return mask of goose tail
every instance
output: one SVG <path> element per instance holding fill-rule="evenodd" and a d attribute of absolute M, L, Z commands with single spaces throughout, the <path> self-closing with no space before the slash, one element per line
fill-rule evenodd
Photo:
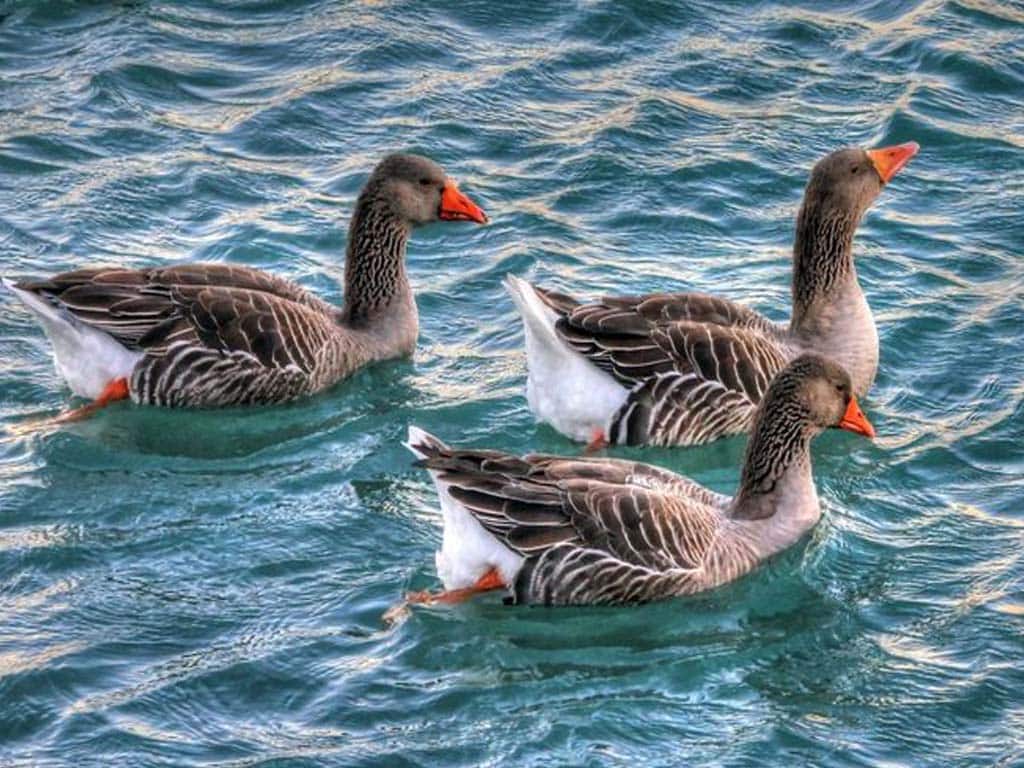
<path fill-rule="evenodd" d="M 420 459 L 425 459 L 439 450 L 446 449 L 448 446 L 435 436 L 416 426 L 410 425 L 408 428 L 408 433 L 407 440 L 403 443 L 407 449 Z"/>
<path fill-rule="evenodd" d="M 130 376 L 142 353 L 127 348 L 108 334 L 81 321 L 57 303 L 49 301 L 45 296 L 19 286 L 8 278 L 0 277 L 0 285 L 23 304 L 41 325 L 52 345 L 55 363 L 58 372 L 76 395 L 91 399 L 98 399 L 112 381 Z"/>
<path fill-rule="evenodd" d="M 564 343 L 556 334 L 556 323 L 569 307 L 562 306 L 563 302 L 558 303 L 547 301 L 548 295 L 526 281 L 514 275 L 508 274 L 505 280 L 505 286 L 522 318 L 527 332 L 531 340 L 555 351 L 567 351 Z"/>
<path fill-rule="evenodd" d="M 474 516 L 450 491 L 451 483 L 443 479 L 444 471 L 430 470 L 437 492 L 443 520 L 442 545 L 435 555 L 435 563 L 438 575 L 446 590 L 464 589 L 473 586 L 492 568 L 502 575 L 503 583 L 510 584 L 522 563 L 522 558 L 500 542 L 477 521 Z M 422 461 L 452 449 L 436 437 L 414 426 L 409 426 L 406 447 Z"/>
<path fill-rule="evenodd" d="M 563 294 L 538 288 L 516 276 L 508 275 L 505 284 L 523 319 L 527 365 L 527 399 L 531 410 L 539 421 L 545 422 L 572 439 L 585 442 L 592 438 L 596 430 L 604 430 L 610 417 L 626 398 L 628 391 L 613 378 L 571 347 L 558 333 L 558 322 L 580 305 L 578 301 Z"/>

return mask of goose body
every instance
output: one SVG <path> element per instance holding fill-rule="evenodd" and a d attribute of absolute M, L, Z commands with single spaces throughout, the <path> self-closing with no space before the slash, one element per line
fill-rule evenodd
<path fill-rule="evenodd" d="M 777 325 L 741 305 L 702 294 L 656 294 L 634 298 L 608 298 L 587 305 L 509 275 L 506 284 L 524 320 L 528 366 L 527 399 L 536 417 L 574 440 L 585 441 L 601 431 L 614 444 L 690 445 L 748 431 L 755 408 L 774 373 L 808 348 Z M 547 338 L 543 355 L 531 338 Z"/>
<path fill-rule="evenodd" d="M 757 406 L 773 376 L 797 356 L 809 353 L 829 356 L 844 366 L 851 376 L 855 394 L 865 396 L 873 382 L 879 361 L 878 336 L 872 313 L 858 281 L 852 253 L 852 238 L 859 219 L 883 186 L 917 151 L 916 143 L 877 150 L 846 149 L 826 157 L 814 168 L 798 218 L 794 250 L 793 311 L 789 324 L 777 324 L 745 306 L 719 297 L 698 293 L 669 293 L 630 297 L 606 297 L 588 304 L 509 275 L 505 284 L 524 322 L 528 371 L 527 396 L 535 416 L 572 439 L 584 441 L 598 433 L 614 444 L 691 445 L 750 431 Z"/>
<path fill-rule="evenodd" d="M 112 381 L 124 379 L 129 397 L 139 404 L 185 407 L 211 407 L 284 402 L 321 391 L 369 363 L 414 352 L 419 321 L 404 262 L 406 243 L 413 227 L 441 219 L 487 221 L 482 211 L 458 191 L 436 163 L 413 155 L 392 155 L 380 163 L 360 195 L 350 230 L 346 266 L 345 306 L 333 306 L 293 282 L 244 266 L 203 263 L 148 269 L 92 267 L 16 284 L 4 279 L 3 285 L 35 315 L 52 343 L 56 367 L 76 396 L 100 398 Z"/>
<path fill-rule="evenodd" d="M 715 493 L 680 475 L 644 463 L 604 458 L 572 458 L 544 455 L 514 456 L 495 451 L 453 449 L 421 430 L 410 428 L 408 445 L 433 476 L 444 515 L 443 545 L 437 555 L 437 571 L 447 590 L 469 589 L 487 573 L 496 571 L 514 602 L 555 605 L 633 603 L 691 594 L 717 587 L 749 572 L 764 560 L 792 545 L 818 522 L 821 512 L 811 473 L 809 441 L 827 426 L 838 426 L 870 436 L 874 433 L 857 406 L 848 375 L 835 363 L 810 355 L 798 358 L 777 374 L 759 407 L 738 493 L 733 497 Z"/>
<path fill-rule="evenodd" d="M 407 310 L 395 324 L 400 333 L 381 341 L 362 329 L 349 329 L 339 322 L 340 311 L 296 285 L 243 267 L 200 263 L 152 270 L 84 269 L 12 288 L 16 295 L 40 318 L 53 346 L 56 368 L 76 395 L 97 399 L 110 379 L 127 378 L 132 399 L 141 404 L 186 407 L 212 407 L 283 402 L 320 391 L 371 361 L 410 353 L 414 347 L 416 331 L 415 315 Z"/>

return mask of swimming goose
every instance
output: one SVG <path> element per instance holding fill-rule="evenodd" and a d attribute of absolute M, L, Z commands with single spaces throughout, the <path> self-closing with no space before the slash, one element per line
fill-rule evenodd
<path fill-rule="evenodd" d="M 796 542 L 818 522 L 821 512 L 811 472 L 810 441 L 827 427 L 837 427 L 873 438 L 874 430 L 859 409 L 849 375 L 838 364 L 816 355 L 804 355 L 791 362 L 772 380 L 756 412 L 737 494 L 732 498 L 711 491 L 682 476 L 648 464 L 605 458 L 567 458 L 545 455 L 514 456 L 496 451 L 451 448 L 422 430 L 410 427 L 408 446 L 433 476 L 444 517 L 443 543 L 436 557 L 437 571 L 447 591 L 438 595 L 418 593 L 407 596 L 408 603 L 455 602 L 489 589 L 509 589 L 508 602 L 553 605 L 634 603 L 696 593 L 732 581 Z"/>
<path fill-rule="evenodd" d="M 439 220 L 487 222 L 486 214 L 460 191 L 439 165 L 422 156 L 397 154 L 381 160 L 358 197 L 349 231 L 345 271 L 344 306 L 337 308 L 290 281 L 244 266 L 202 263 L 143 269 L 95 267 L 60 274 L 45 280 L 3 284 L 33 312 L 53 344 L 57 370 L 77 396 L 96 399 L 93 404 L 64 415 L 63 420 L 77 418 L 110 401 L 130 397 L 135 403 L 166 406 L 201 407 L 279 403 L 322 390 L 371 362 L 412 354 L 418 334 L 418 314 L 405 269 L 406 244 L 413 228 Z"/>
<path fill-rule="evenodd" d="M 851 373 L 854 394 L 864 397 L 874 380 L 878 362 L 878 338 L 872 315 L 858 282 L 851 243 L 860 219 L 882 189 L 919 150 L 915 142 L 877 149 L 846 148 L 824 157 L 813 169 L 797 219 L 793 253 L 792 314 L 788 326 L 777 325 L 755 311 L 725 299 L 700 293 L 686 293 L 604 298 L 588 304 L 509 275 L 506 285 L 523 319 L 528 366 L 527 399 L 536 417 L 574 440 L 591 440 L 595 448 L 606 443 L 670 445 L 698 444 L 749 430 L 757 404 L 775 373 L 802 352 L 816 352 L 836 359 Z"/>

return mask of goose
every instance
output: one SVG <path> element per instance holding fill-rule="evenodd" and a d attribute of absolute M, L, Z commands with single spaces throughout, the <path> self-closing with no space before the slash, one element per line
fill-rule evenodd
<path fill-rule="evenodd" d="M 811 354 L 798 356 L 773 378 L 755 413 L 738 491 L 732 498 L 709 490 L 690 479 L 649 464 L 611 458 L 528 455 L 521 457 L 490 450 L 451 448 L 423 430 L 411 426 L 407 445 L 433 477 L 445 522 L 441 548 L 436 555 L 436 568 L 446 591 L 437 595 L 425 592 L 407 595 L 407 603 L 455 603 L 487 590 L 507 589 L 506 603 L 554 605 L 600 605 L 645 602 L 703 592 L 739 578 L 770 557 L 794 544 L 819 521 L 821 511 L 811 471 L 810 442 L 827 427 L 837 427 L 872 438 L 875 430 L 859 408 L 850 375 L 836 362 Z"/>
<path fill-rule="evenodd" d="M 336 307 L 291 281 L 246 266 L 211 263 L 194 263 L 143 269 L 92 267 L 58 274 L 46 279 L 16 283 L 5 279 L 2 284 L 34 314 L 52 343 L 56 368 L 74 394 L 95 402 L 67 413 L 58 420 L 75 420 L 114 400 L 129 398 L 137 404 L 179 407 L 211 407 L 281 403 L 325 389 L 371 362 L 412 354 L 418 335 L 418 315 L 405 267 L 406 244 L 413 228 L 440 220 L 487 223 L 485 212 L 460 191 L 437 163 L 418 155 L 392 154 L 378 164 L 358 196 L 348 235 L 343 307 Z"/>
<path fill-rule="evenodd" d="M 814 165 L 797 219 L 793 253 L 792 310 L 789 325 L 779 325 L 741 304 L 703 293 L 661 293 L 631 297 L 607 297 L 589 304 L 509 275 L 505 284 L 523 320 L 528 371 L 527 398 L 535 417 L 571 439 L 590 442 L 589 450 L 611 444 L 694 445 L 750 430 L 756 408 L 774 374 L 792 359 L 808 351 L 834 358 L 849 371 L 856 396 L 865 396 L 875 377 L 879 355 L 878 337 L 872 315 L 857 279 L 851 242 L 860 219 L 882 189 L 918 152 L 918 143 L 910 142 L 877 149 L 846 148 L 829 154 Z"/>

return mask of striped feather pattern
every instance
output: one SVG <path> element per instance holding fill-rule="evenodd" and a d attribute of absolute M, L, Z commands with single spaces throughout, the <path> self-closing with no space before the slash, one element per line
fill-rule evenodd
<path fill-rule="evenodd" d="M 814 354 L 797 357 L 774 377 L 755 412 L 739 490 L 734 499 L 710 491 L 686 478 L 650 465 L 617 459 L 571 458 L 539 454 L 518 457 L 494 451 L 450 448 L 433 436 L 411 427 L 409 447 L 432 473 L 442 498 L 449 497 L 521 561 L 512 577 L 506 576 L 515 602 L 551 605 L 598 605 L 642 602 L 699 592 L 736 579 L 798 540 L 821 516 L 810 468 L 810 441 L 825 428 L 841 423 L 851 398 L 851 377 L 838 365 Z M 445 557 L 458 559 L 458 544 L 446 521 Z M 495 564 L 469 560 L 479 574 Z"/>
<path fill-rule="evenodd" d="M 163 406 L 205 407 L 282 402 L 320 390 L 369 358 L 368 354 L 341 332 L 339 310 L 294 284 L 253 269 L 221 264 L 191 264 L 167 268 L 140 270 L 94 268 L 59 274 L 46 280 L 20 285 L 46 298 L 82 322 L 107 333 L 129 349 L 146 353 L 130 375 L 129 388 L 135 402 Z"/>
<path fill-rule="evenodd" d="M 693 445 L 749 430 L 753 413 L 770 381 L 792 355 L 781 329 L 759 314 L 741 305 L 703 294 L 657 294 L 641 297 L 606 298 L 583 306 L 562 295 L 537 288 L 547 303 L 562 314 L 555 327 L 559 335 L 577 352 L 630 388 L 629 396 L 608 423 L 607 436 L 613 442 L 622 444 Z"/>
<path fill-rule="evenodd" d="M 435 440 L 425 440 L 411 447 L 426 457 L 419 464 L 435 472 L 454 499 L 464 506 L 493 536 L 526 559 L 513 589 L 516 602 L 550 604 L 603 604 L 641 602 L 700 591 L 751 569 L 758 562 L 752 547 L 722 534 L 730 526 L 724 514 L 730 500 L 685 478 L 650 465 L 610 459 L 575 459 L 533 454 L 521 458 L 490 451 L 451 449 Z"/>

